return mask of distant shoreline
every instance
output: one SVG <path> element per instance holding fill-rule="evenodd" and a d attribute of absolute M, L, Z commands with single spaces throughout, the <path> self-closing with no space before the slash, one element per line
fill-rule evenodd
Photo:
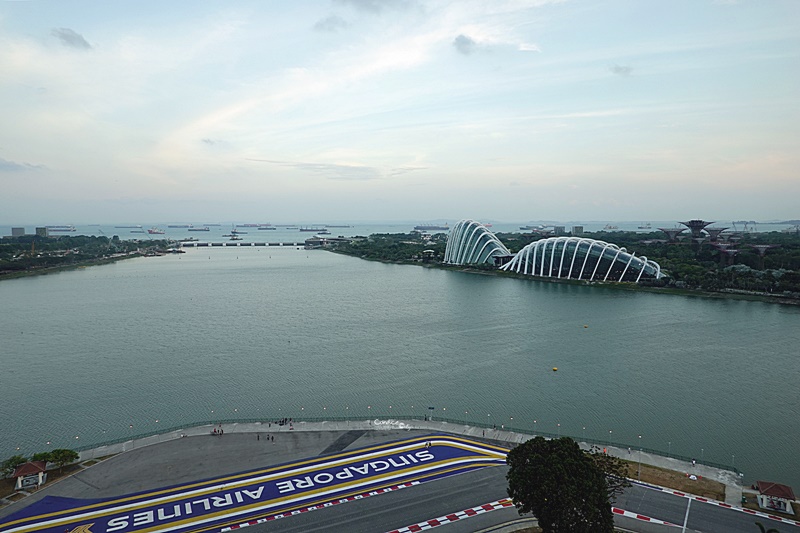
<path fill-rule="evenodd" d="M 395 261 L 361 257 L 336 250 L 325 250 L 335 253 L 364 260 L 380 262 L 390 264 L 406 265 L 490 276 L 503 277 L 532 281 L 593 287 L 601 287 L 629 291 L 662 294 L 753 301 L 768 303 L 800 306 L 800 300 L 791 298 L 761 293 L 733 292 L 718 292 L 687 289 L 642 286 L 637 284 L 602 281 L 582 281 L 570 279 L 561 279 L 527 275 L 497 270 L 486 270 L 462 266 L 452 266 L 430 263 L 423 263 L 408 261 Z"/>
<path fill-rule="evenodd" d="M 120 256 L 100 258 L 82 261 L 74 263 L 41 268 L 32 268 L 20 271 L 6 272 L 0 272 L 0 281 L 4 280 L 43 275 L 92 266 L 96 266 L 114 263 L 118 261 L 143 256 L 140 252 L 134 252 Z"/>

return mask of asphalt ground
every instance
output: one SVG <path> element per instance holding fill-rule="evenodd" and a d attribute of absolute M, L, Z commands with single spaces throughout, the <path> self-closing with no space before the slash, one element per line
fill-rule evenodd
<path fill-rule="evenodd" d="M 44 488 L 20 502 L 0 509 L 0 519 L 28 507 L 48 495 L 84 499 L 108 498 L 173 486 L 296 461 L 364 448 L 398 440 L 431 435 L 431 429 L 440 429 L 435 422 L 422 429 L 397 429 L 366 423 L 365 427 L 349 423 L 338 429 L 334 427 L 317 428 L 308 423 L 293 431 L 286 426 L 227 427 L 224 436 L 210 435 L 211 426 L 186 430 L 185 437 L 164 435 L 151 437 L 145 442 L 127 443 L 83 453 L 81 459 L 125 451 Z M 505 466 L 495 466 L 471 471 L 404 489 L 247 527 L 248 532 L 275 531 L 323 531 L 386 532 L 506 497 Z M 683 522 L 687 500 L 641 487 L 633 487 L 617 502 L 619 507 L 679 524 Z M 688 531 L 751 531 L 757 518 L 695 502 L 691 508 Z M 496 528 L 498 523 L 519 520 L 514 508 L 496 511 L 444 526 L 445 531 L 457 532 Z M 513 440 L 500 432 L 464 427 L 473 431 L 472 439 L 507 447 L 515 443 L 488 438 L 495 436 Z M 625 520 L 623 525 L 637 531 L 660 531 L 643 523 Z M 782 531 L 800 531 L 798 527 L 760 520 Z"/>

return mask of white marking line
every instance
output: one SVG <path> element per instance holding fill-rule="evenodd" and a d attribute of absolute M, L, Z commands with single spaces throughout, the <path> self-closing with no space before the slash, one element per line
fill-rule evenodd
<path fill-rule="evenodd" d="M 794 525 L 800 526 L 800 521 L 784 518 L 759 511 L 740 507 L 716 500 L 695 495 L 656 485 L 641 483 L 635 483 L 636 485 L 653 490 L 662 492 L 708 504 L 718 506 L 723 508 L 741 512 L 752 516 L 756 516 Z"/>
<path fill-rule="evenodd" d="M 411 482 L 371 492 L 366 495 L 358 495 L 340 499 L 333 502 L 327 502 L 306 508 L 305 511 L 308 512 L 322 508 L 345 503 L 366 497 L 377 495 L 421 484 L 418 480 Z M 261 524 L 266 522 L 283 518 L 290 515 L 298 514 L 303 511 L 296 510 L 291 512 L 283 513 L 270 517 L 266 517 L 228 527 L 223 528 L 219 531 L 223 533 L 253 525 Z"/>

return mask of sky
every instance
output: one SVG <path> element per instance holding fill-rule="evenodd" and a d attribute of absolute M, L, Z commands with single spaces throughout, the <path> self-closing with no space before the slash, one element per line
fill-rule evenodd
<path fill-rule="evenodd" d="M 454 0 L 154 1 L 0 0 L 0 225 L 221 220 L 253 222 L 395 220 L 684 220 L 688 218 L 766 220 L 800 218 L 800 3 L 796 0 Z"/>

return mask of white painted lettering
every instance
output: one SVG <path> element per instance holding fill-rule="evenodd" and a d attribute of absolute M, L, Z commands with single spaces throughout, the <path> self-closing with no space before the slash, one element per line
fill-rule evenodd
<path fill-rule="evenodd" d="M 276 485 L 280 493 L 290 492 L 295 490 L 295 489 L 291 480 L 287 480 L 287 481 L 278 482 Z"/>
<path fill-rule="evenodd" d="M 191 504 L 202 504 L 204 508 L 206 511 L 210 510 L 211 506 L 208 498 L 205 499 L 191 502 L 193 503 Z"/>
<path fill-rule="evenodd" d="M 154 511 L 149 511 L 138 513 L 133 514 L 133 526 L 139 526 L 147 524 L 154 522 Z"/>
<path fill-rule="evenodd" d="M 223 507 L 228 506 L 233 504 L 233 502 L 230 494 L 226 494 L 225 496 L 212 496 L 213 504 L 214 507 Z"/>
<path fill-rule="evenodd" d="M 242 494 L 238 491 L 237 490 L 234 494 L 237 502 L 239 503 L 243 503 L 244 500 L 243 499 Z"/>
<path fill-rule="evenodd" d="M 423 461 L 434 459 L 434 457 L 430 452 L 426 451 L 419 451 L 414 454 L 417 458 Z"/>
<path fill-rule="evenodd" d="M 352 466 L 350 469 L 354 470 L 354 471 L 363 475 L 367 475 L 369 467 L 366 464 L 361 467 Z"/>
<path fill-rule="evenodd" d="M 126 516 L 118 517 L 112 519 L 108 521 L 106 532 L 109 533 L 123 529 L 129 526 L 129 517 L 127 514 Z"/>
<path fill-rule="evenodd" d="M 313 482 L 310 476 L 307 476 L 303 478 L 294 478 L 295 485 L 298 489 L 309 488 L 313 486 Z"/>
<path fill-rule="evenodd" d="M 375 472 L 379 472 L 385 470 L 389 468 L 389 463 L 385 461 L 375 461 L 368 464 L 372 467 Z"/>
<path fill-rule="evenodd" d="M 397 458 L 389 458 L 388 460 L 394 467 L 399 468 L 406 466 L 410 464 L 409 460 L 405 457 L 401 456 Z M 399 461 L 403 461 L 402 462 L 398 464 Z"/>
<path fill-rule="evenodd" d="M 416 463 L 420 462 L 412 455 L 408 455 L 405 457 L 408 457 L 412 462 Z"/>
<path fill-rule="evenodd" d="M 349 479 L 353 477 L 353 475 L 349 470 L 349 468 L 345 468 L 343 471 L 339 472 L 335 475 L 336 478 L 341 480 L 345 479 Z"/>
<path fill-rule="evenodd" d="M 324 472 L 318 474 L 314 476 L 314 481 L 315 483 L 324 484 L 330 483 L 334 478 L 333 474 L 328 473 Z"/>
<path fill-rule="evenodd" d="M 389 457 L 389 462 L 393 464 L 391 465 L 396 468 L 401 468 L 410 464 L 407 458 L 406 458 L 401 455 L 400 457 Z"/>
<path fill-rule="evenodd" d="M 191 504 L 190 502 L 186 502 L 184 503 L 185 513 L 187 515 L 192 514 L 192 509 Z"/>
<path fill-rule="evenodd" d="M 159 507 L 157 515 L 159 520 L 165 520 L 175 518 L 181 516 L 180 505 L 173 505 L 173 514 L 169 515 L 165 515 L 165 509 Z"/>
<path fill-rule="evenodd" d="M 251 498 L 255 500 L 260 498 L 264 487 L 260 485 L 256 491 L 243 490 L 242 492 Z"/>

